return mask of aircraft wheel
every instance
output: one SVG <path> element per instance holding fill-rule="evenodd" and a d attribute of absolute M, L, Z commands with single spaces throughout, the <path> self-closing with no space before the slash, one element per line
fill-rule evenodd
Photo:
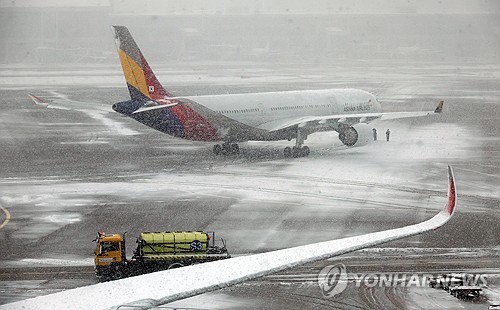
<path fill-rule="evenodd" d="M 292 156 L 295 158 L 301 157 L 302 155 L 302 149 L 298 147 L 293 147 L 292 150 Z"/>
<path fill-rule="evenodd" d="M 225 143 L 221 145 L 221 154 L 223 155 L 227 155 L 231 153 L 231 145 L 229 143 Z"/>
<path fill-rule="evenodd" d="M 306 157 L 310 154 L 310 150 L 308 146 L 303 146 L 302 150 L 301 148 L 301 153 L 303 154 L 300 154 L 304 157 Z"/>
<path fill-rule="evenodd" d="M 284 157 L 287 158 L 292 157 L 292 149 L 289 147 L 285 147 L 284 152 Z"/>
<path fill-rule="evenodd" d="M 222 151 L 222 146 L 219 144 L 215 144 L 217 145 L 214 145 L 213 149 L 213 153 L 216 155 L 220 155 Z"/>
<path fill-rule="evenodd" d="M 238 144 L 232 144 L 231 147 L 231 153 L 234 154 L 239 154 L 239 150 L 240 152 Z"/>

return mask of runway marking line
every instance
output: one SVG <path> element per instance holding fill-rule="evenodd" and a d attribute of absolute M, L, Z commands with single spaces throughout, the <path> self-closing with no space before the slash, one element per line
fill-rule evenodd
<path fill-rule="evenodd" d="M 7 225 L 7 224 L 10 220 L 11 216 L 9 211 L 3 207 L 0 206 L 0 210 L 1 208 L 3 212 L 4 212 L 6 217 L 4 221 L 0 226 L 0 230 L 1 229 L 5 226 Z"/>

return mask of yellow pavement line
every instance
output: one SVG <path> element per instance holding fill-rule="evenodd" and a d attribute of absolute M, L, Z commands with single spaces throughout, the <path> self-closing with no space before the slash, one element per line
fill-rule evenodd
<path fill-rule="evenodd" d="M 0 206 L 0 210 L 1 208 L 4 213 L 5 213 L 6 217 L 4 221 L 0 226 L 0 230 L 1 229 L 5 226 L 7 225 L 7 224 L 10 220 L 11 216 L 8 210 L 3 207 Z"/>

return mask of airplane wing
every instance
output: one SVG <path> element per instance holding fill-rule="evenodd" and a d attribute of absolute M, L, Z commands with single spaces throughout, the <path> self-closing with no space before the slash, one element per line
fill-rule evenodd
<path fill-rule="evenodd" d="M 78 288 L 38 297 L 0 306 L 3 309 L 106 309 L 128 306 L 133 307 L 152 307 L 201 294 L 294 267 L 303 264 L 325 259 L 364 248 L 437 229 L 446 223 L 452 216 L 455 210 L 457 199 L 457 195 L 452 167 L 448 166 L 448 194 L 447 201 L 444 207 L 437 215 L 423 222 L 399 228 L 290 248 L 258 254 L 205 263 L 108 282 Z"/>
<path fill-rule="evenodd" d="M 47 100 L 29 93 L 29 97 L 36 105 L 48 108 L 56 109 L 69 110 L 73 110 L 85 112 L 103 113 L 107 113 L 114 112 L 111 107 L 101 104 L 90 102 L 86 102 L 69 100 L 63 99 Z"/>
<path fill-rule="evenodd" d="M 353 125 L 359 123 L 369 123 L 377 119 L 384 120 L 388 120 L 404 118 L 418 117 L 442 113 L 444 101 L 440 101 L 435 110 L 431 111 L 399 112 L 362 113 L 356 114 L 345 114 L 322 116 L 307 116 L 303 117 L 277 120 L 263 124 L 258 128 L 270 131 L 277 131 L 295 126 L 304 127 L 320 127 L 324 125 L 328 126 L 330 124 L 340 124 Z"/>

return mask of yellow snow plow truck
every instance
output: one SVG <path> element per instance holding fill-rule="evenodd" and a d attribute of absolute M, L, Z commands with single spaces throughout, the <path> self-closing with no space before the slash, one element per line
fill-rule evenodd
<path fill-rule="evenodd" d="M 125 234 L 107 234 L 100 232 L 95 240 L 97 244 L 95 252 L 95 271 L 98 278 L 104 281 L 117 279 L 194 264 L 230 258 L 223 239 L 219 240 L 220 246 L 215 244 L 215 234 L 199 231 L 189 231 L 185 232 L 143 232 L 137 239 L 137 246 L 131 259 L 126 259 Z"/>

